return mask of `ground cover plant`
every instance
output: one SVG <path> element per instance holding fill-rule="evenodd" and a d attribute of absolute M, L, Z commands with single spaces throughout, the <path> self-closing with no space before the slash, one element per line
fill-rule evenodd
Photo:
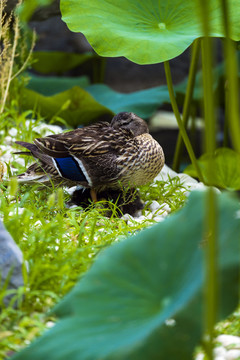
<path fill-rule="evenodd" d="M 129 225 L 125 220 L 118 217 L 116 213 L 117 204 L 109 202 L 107 207 L 113 210 L 112 218 L 106 217 L 106 209 L 101 201 L 97 206 L 90 205 L 88 210 L 77 207 L 68 210 L 65 205 L 70 198 L 68 193 L 59 188 L 22 185 L 18 186 L 14 178 L 7 187 L 1 182 L 1 218 L 7 229 L 24 253 L 24 257 L 28 264 L 28 269 L 24 267 L 24 278 L 25 286 L 17 291 L 9 290 L 4 286 L 1 291 L 1 321 L 0 332 L 1 346 L 0 357 L 4 357 L 10 350 L 15 351 L 27 344 L 36 336 L 56 320 L 52 315 L 45 317 L 45 313 L 73 287 L 78 279 L 90 266 L 96 255 L 103 249 L 114 242 L 118 242 L 127 237 L 156 222 L 150 219 L 141 224 L 133 221 Z M 158 181 L 156 186 L 143 186 L 141 190 L 141 196 L 144 201 L 149 203 L 154 199 L 158 199 L 163 203 L 167 203 L 173 211 L 177 210 L 184 202 L 186 198 L 180 191 L 181 185 L 177 177 L 170 182 Z M 17 131 L 19 139 L 24 135 L 26 141 L 31 141 L 37 136 L 44 136 L 48 128 L 45 124 L 39 132 L 41 121 L 25 120 L 21 116 L 21 121 L 17 121 L 11 118 L 11 127 Z M 9 171 L 20 172 L 25 168 L 25 164 L 19 164 L 19 155 L 12 155 L 9 164 Z M 0 142 L 2 146 L 10 129 L 7 125 L 10 121 L 10 116 L 8 121 L 2 123 Z M 13 293 L 12 303 L 6 308 L 3 303 L 3 298 L 9 293 Z M 12 308 L 12 305 L 16 300 L 18 304 L 18 309 Z"/>
<path fill-rule="evenodd" d="M 236 309 L 239 292 L 239 205 L 236 195 L 225 193 L 218 196 L 210 187 L 209 192 L 192 194 L 184 208 L 179 211 L 185 199 L 179 192 L 181 185 L 177 179 L 141 188 L 141 197 L 148 202 L 155 199 L 168 204 L 174 210 L 179 210 L 163 222 L 145 230 L 141 229 L 153 224 L 149 220 L 140 225 L 136 222 L 130 223 L 113 216 L 107 221 L 101 203 L 84 211 L 78 208 L 66 209 L 63 204 L 69 196 L 61 189 L 18 187 L 13 179 L 8 187 L 2 185 L 1 210 L 5 225 L 24 251 L 29 268 L 24 270 L 25 286 L 14 295 L 13 301 L 18 299 L 18 309 L 4 308 L 1 315 L 3 322 L 2 335 L 4 347 L 3 354 L 10 349 L 15 350 L 30 341 L 58 318 L 57 324 L 29 347 L 16 355 L 16 359 L 42 359 L 47 356 L 52 359 L 80 358 L 87 359 L 147 359 L 191 359 L 194 348 L 204 337 L 203 348 L 209 359 L 213 358 L 214 325 Z M 178 169 L 183 138 L 192 164 L 187 171 L 204 182 L 225 189 L 238 190 L 239 127 L 236 41 L 240 39 L 238 20 L 240 11 L 239 2 L 234 0 L 184 3 L 180 1 L 122 1 L 121 6 L 115 1 L 86 1 L 61 0 L 62 17 L 71 30 L 83 32 L 99 55 L 106 56 L 123 55 L 138 63 L 164 62 L 168 91 L 165 87 L 125 96 L 115 93 L 103 86 L 84 83 L 83 87 L 69 89 L 64 82 L 63 93 L 39 94 L 39 82 L 31 83 L 19 105 L 28 112 L 19 117 L 12 104 L 2 117 L 3 139 L 12 125 L 18 129 L 19 140 L 31 141 L 37 135 L 34 122 L 26 123 L 26 116 L 32 114 L 33 103 L 41 115 L 50 114 L 48 120 L 76 127 L 80 118 L 85 124 L 103 114 L 111 116 L 118 108 L 120 99 L 128 110 L 140 110 L 146 118 L 155 111 L 158 102 L 171 102 L 180 130 L 173 167 Z M 230 137 L 233 149 L 227 148 L 216 149 L 215 90 L 212 67 L 212 41 L 209 36 L 225 37 L 225 80 L 226 113 L 225 140 Z M 185 129 L 194 97 L 194 90 L 199 54 L 201 54 L 202 68 L 200 92 L 204 110 L 206 153 L 197 161 Z M 183 105 L 183 116 L 180 115 L 172 83 L 169 60 L 178 55 L 193 42 L 192 57 Z M 145 96 L 153 99 L 150 107 L 140 104 Z M 234 329 L 239 329 L 239 312 L 232 322 Z M 41 315 L 59 301 L 47 318 Z M 10 170 L 13 164 L 19 171 L 24 169 L 12 160 Z M 114 212 L 117 205 L 109 203 Z M 7 293 L 4 286 L 1 298 Z M 103 250 L 114 242 L 119 243 Z M 63 54 L 54 54 L 60 58 Z M 74 286 L 80 275 L 80 281 Z M 88 111 L 90 103 L 92 111 Z"/>

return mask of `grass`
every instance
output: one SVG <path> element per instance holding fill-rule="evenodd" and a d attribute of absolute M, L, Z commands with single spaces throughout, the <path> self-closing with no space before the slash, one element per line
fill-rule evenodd
<path fill-rule="evenodd" d="M 4 285 L 0 293 L 0 306 L 2 310 L 0 317 L 0 360 L 12 351 L 16 351 L 25 346 L 48 327 L 52 325 L 55 319 L 48 315 L 48 311 L 67 293 L 90 266 L 99 252 L 106 247 L 117 241 L 121 241 L 129 236 L 154 223 L 154 220 L 148 219 L 141 223 L 134 221 L 129 222 L 116 216 L 116 205 L 110 202 L 106 203 L 113 213 L 110 219 L 106 217 L 106 210 L 101 202 L 84 210 L 80 207 L 68 208 L 64 204 L 71 198 L 65 189 L 34 185 L 18 185 L 14 177 L 8 184 L 0 183 L 0 216 L 5 226 L 23 252 L 25 261 L 23 269 L 24 281 L 24 287 L 14 290 L 7 290 Z M 6 136 L 10 142 L 9 133 L 16 133 L 16 140 L 32 141 L 36 137 L 46 135 L 46 130 L 42 125 L 42 120 L 27 120 L 27 116 L 31 115 L 28 111 L 20 116 L 12 109 L 11 112 L 5 113 L 0 126 L 0 147 L 4 155 L 6 140 Z M 156 200 L 160 203 L 168 204 L 173 212 L 183 205 L 186 197 L 181 190 L 182 186 L 177 177 L 168 181 L 160 181 L 140 188 L 141 198 L 147 203 L 145 212 L 152 200 Z M 22 172 L 30 161 L 26 158 L 23 164 L 18 163 L 19 155 L 12 155 L 8 163 L 8 175 Z M 10 292 L 13 296 L 11 302 L 8 307 L 4 307 L 3 298 Z M 16 150 L 16 145 L 12 144 L 12 153 Z M 12 306 L 17 301 L 17 308 Z"/>
<path fill-rule="evenodd" d="M 228 318 L 221 322 L 216 325 L 215 330 L 216 336 L 223 334 L 227 334 L 232 335 L 239 336 L 240 332 L 240 306 L 239 306 L 234 313 L 229 316 Z"/>

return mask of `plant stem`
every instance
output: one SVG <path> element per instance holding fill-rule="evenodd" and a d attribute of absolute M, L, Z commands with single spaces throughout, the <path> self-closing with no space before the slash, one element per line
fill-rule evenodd
<path fill-rule="evenodd" d="M 189 71 L 189 75 L 186 93 L 184 101 L 183 110 L 183 114 L 182 119 L 183 125 L 187 130 L 187 127 L 189 116 L 192 98 L 194 87 L 197 69 L 199 55 L 200 45 L 200 39 L 196 39 L 193 44 L 192 47 L 192 54 L 190 67 Z M 180 160 L 183 148 L 183 140 L 181 134 L 181 132 L 179 132 L 173 161 L 173 167 L 172 165 L 173 170 L 177 171 L 178 173 L 180 165 Z"/>
<path fill-rule="evenodd" d="M 5 4 L 5 3 L 6 2 L 2 1 L 0 3 L 0 40 L 1 42 L 2 34 L 2 29 L 4 20 L 3 15 L 3 8 Z"/>
<path fill-rule="evenodd" d="M 217 269 L 217 257 L 216 259 L 217 251 L 217 215 L 216 210 L 217 206 L 216 201 L 216 195 L 213 188 L 210 187 L 207 194 L 206 203 L 206 215 L 205 219 L 206 237 L 207 242 L 206 246 L 205 269 L 206 299 L 205 315 L 206 341 L 204 342 L 205 350 L 209 360 L 214 360 L 213 352 L 214 344 L 213 345 L 214 335 L 214 327 L 216 322 L 217 306 L 217 280 L 218 276 Z"/>
<path fill-rule="evenodd" d="M 231 31 L 229 17 L 228 4 L 226 0 L 221 0 L 222 16 L 224 26 L 225 34 L 226 39 L 224 39 L 224 49 L 226 61 L 226 104 L 227 108 L 226 110 L 227 120 L 225 117 L 225 121 L 229 125 L 231 134 L 232 142 L 235 149 L 237 151 L 240 153 L 240 145 L 239 138 L 240 134 L 239 113 L 239 104 L 238 99 L 239 91 L 238 80 L 238 76 L 237 67 L 238 69 L 236 50 L 234 42 L 231 39 Z"/>
<path fill-rule="evenodd" d="M 106 62 L 107 61 L 106 58 L 102 57 L 100 59 L 98 58 L 95 59 L 93 65 L 93 83 L 103 83 L 104 81 L 105 76 Z"/>
<path fill-rule="evenodd" d="M 225 147 L 229 146 L 229 120 L 228 115 L 230 110 L 229 107 L 229 96 L 227 94 L 228 91 L 225 86 L 225 103 L 224 120 L 223 137 L 223 147 Z"/>
<path fill-rule="evenodd" d="M 212 62 L 212 41 L 210 37 L 206 37 L 202 39 L 202 62 L 203 78 L 204 100 L 204 107 L 205 129 L 206 134 L 205 138 L 205 142 L 206 152 L 213 153 L 216 147 L 216 139 L 215 137 L 216 133 L 215 114 L 214 109 L 213 88 L 212 83 L 213 85 Z"/>
<path fill-rule="evenodd" d="M 105 77 L 106 67 L 107 59 L 105 57 L 101 57 L 100 62 L 99 78 L 99 82 L 102 83 L 104 83 Z"/>
<path fill-rule="evenodd" d="M 164 64 L 165 73 L 168 87 L 169 94 L 173 110 L 174 113 L 177 121 L 180 132 L 192 163 L 195 168 L 198 175 L 199 180 L 203 182 L 203 177 L 200 170 L 190 141 L 184 126 L 179 112 L 176 100 L 174 93 L 171 74 L 169 63 L 167 60 Z"/>
<path fill-rule="evenodd" d="M 94 240 L 94 236 L 97 220 L 97 215 L 93 220 L 93 222 L 91 232 L 89 238 L 89 244 L 92 245 Z"/>
<path fill-rule="evenodd" d="M 31 46 L 27 56 L 24 62 L 18 71 L 13 75 L 12 74 L 11 81 L 15 78 L 26 68 L 28 64 L 33 51 L 33 49 L 35 45 L 36 37 L 36 33 L 34 29 L 33 33 Z"/>
<path fill-rule="evenodd" d="M 205 224 L 207 236 L 206 253 L 205 259 L 206 261 L 205 284 L 206 293 L 205 306 L 205 323 L 207 338 L 206 336 L 205 349 L 209 360 L 214 360 L 213 352 L 214 324 L 215 326 L 217 315 L 217 244 L 217 214 L 216 195 L 213 188 L 209 188 L 207 195 Z M 216 130 L 214 106 L 213 87 L 213 82 L 212 65 L 213 61 L 212 50 L 212 40 L 209 36 L 209 15 L 208 0 L 200 0 L 200 5 L 201 9 L 203 32 L 205 36 L 202 40 L 202 63 L 203 79 L 204 101 L 205 134 L 205 139 L 206 151 L 212 155 L 214 154 L 216 143 Z M 213 170 L 213 155 L 209 160 L 208 167 L 209 176 L 211 179 L 211 174 Z"/>

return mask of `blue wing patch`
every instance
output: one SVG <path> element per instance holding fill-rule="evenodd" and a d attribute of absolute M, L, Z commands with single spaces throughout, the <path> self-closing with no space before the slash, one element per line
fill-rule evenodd
<path fill-rule="evenodd" d="M 88 183 L 87 179 L 76 160 L 71 156 L 67 157 L 61 158 L 54 158 L 56 165 L 62 176 L 63 177 L 69 179 L 73 181 L 83 181 Z"/>

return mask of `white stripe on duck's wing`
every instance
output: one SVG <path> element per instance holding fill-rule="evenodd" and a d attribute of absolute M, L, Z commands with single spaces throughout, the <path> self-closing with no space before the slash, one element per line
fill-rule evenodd
<path fill-rule="evenodd" d="M 85 167 L 80 159 L 74 156 L 73 157 L 80 167 L 84 176 L 85 176 L 85 180 L 86 179 L 89 186 L 91 187 L 92 185 L 92 181 Z"/>

